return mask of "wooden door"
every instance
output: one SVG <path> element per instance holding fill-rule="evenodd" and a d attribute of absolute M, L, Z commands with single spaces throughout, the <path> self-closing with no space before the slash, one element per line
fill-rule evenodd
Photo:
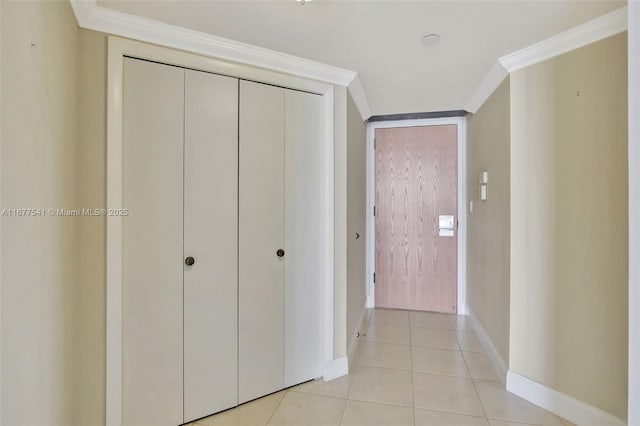
<path fill-rule="evenodd" d="M 375 305 L 381 307 L 455 313 L 457 293 L 457 228 L 452 236 L 439 236 L 439 215 L 454 215 L 454 225 L 457 221 L 457 125 L 439 125 L 433 126 L 375 129 L 375 212 L 376 246 Z"/>
<path fill-rule="evenodd" d="M 284 249 L 284 171 L 284 134 L 285 90 L 278 87 L 246 81 L 240 81 L 239 159 L 239 367 L 238 371 L 239 403 L 245 402 L 273 392 L 283 388 L 284 340 L 284 258 L 277 255 L 277 250 Z"/>
<path fill-rule="evenodd" d="M 173 426 L 183 423 L 183 153 L 184 69 L 139 60 L 124 58 L 123 122 L 123 206 L 129 209 L 129 215 L 123 219 L 122 266 L 122 322 L 123 345 L 122 368 L 122 417 L 124 426 Z"/>
<path fill-rule="evenodd" d="M 188 422 L 237 405 L 237 246 L 238 136 L 238 79 L 197 71 L 185 70 L 184 181 L 184 257 L 192 256 L 196 262 L 191 266 L 184 265 L 184 422 Z"/>

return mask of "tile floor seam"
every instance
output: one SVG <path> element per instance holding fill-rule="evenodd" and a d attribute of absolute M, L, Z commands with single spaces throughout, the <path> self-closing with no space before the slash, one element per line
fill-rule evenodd
<path fill-rule="evenodd" d="M 343 408 L 339 423 L 338 422 L 338 426 L 341 426 L 344 420 L 344 418 L 346 411 L 347 406 L 349 399 L 345 399 L 345 403 Z"/>
<path fill-rule="evenodd" d="M 397 407 L 414 408 L 416 408 L 411 405 L 409 405 L 398 403 L 384 402 L 377 400 L 362 399 L 356 398 L 348 398 L 347 401 L 352 401 L 363 402 L 382 405 L 393 407 Z"/>
<path fill-rule="evenodd" d="M 389 367 L 384 367 L 367 365 L 358 363 L 357 366 L 362 367 L 379 369 L 384 370 L 390 370 L 408 372 L 412 372 L 412 370 L 410 369 L 405 369 Z"/>
<path fill-rule="evenodd" d="M 490 423 L 489 420 L 484 404 L 481 398 L 474 379 L 472 377 L 471 380 L 473 387 L 479 402 L 480 402 L 480 406 L 484 414 L 484 418 L 487 419 L 487 423 Z M 471 376 L 471 372 L 467 363 L 467 361 L 464 357 L 464 355 L 463 354 L 463 359 L 466 367 L 469 372 Z"/>
<path fill-rule="evenodd" d="M 287 389 L 282 396 L 271 413 L 271 414 L 264 425 L 265 426 L 267 426 L 273 417 L 273 416 L 279 407 L 286 396 L 290 391 Z"/>

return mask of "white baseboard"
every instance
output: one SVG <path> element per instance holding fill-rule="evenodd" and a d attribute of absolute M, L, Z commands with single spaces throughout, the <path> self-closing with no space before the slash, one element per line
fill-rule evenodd
<path fill-rule="evenodd" d="M 324 370 L 323 376 L 322 376 L 325 381 L 329 381 L 342 376 L 347 375 L 349 371 L 348 364 L 348 360 L 346 356 L 341 357 L 330 361 L 325 365 Z"/>
<path fill-rule="evenodd" d="M 589 405 L 574 398 L 531 380 L 510 370 L 507 372 L 507 381 L 506 386 L 507 390 L 539 406 L 580 426 L 615 426 L 626 425 L 625 421 L 614 416 L 604 411 Z"/>
<path fill-rule="evenodd" d="M 487 354 L 497 372 L 499 377 L 503 384 L 505 384 L 508 370 L 508 365 L 502 357 L 486 331 L 472 311 L 467 305 L 466 307 L 467 317 L 470 319 L 471 325 Z"/>
<path fill-rule="evenodd" d="M 367 309 L 366 302 L 361 311 L 356 328 L 354 333 L 351 337 L 351 340 L 348 349 L 347 355 L 349 362 L 352 360 L 358 345 L 360 337 L 358 337 L 358 332 L 361 337 L 367 317 Z"/>

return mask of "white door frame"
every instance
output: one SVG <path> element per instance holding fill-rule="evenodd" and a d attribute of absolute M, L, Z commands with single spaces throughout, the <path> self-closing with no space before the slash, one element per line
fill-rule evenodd
<path fill-rule="evenodd" d="M 370 308 L 375 307 L 375 290 L 373 282 L 373 274 L 375 270 L 375 223 L 373 212 L 375 201 L 375 161 L 374 142 L 375 130 L 381 128 L 392 128 L 441 125 L 457 125 L 458 157 L 458 217 L 459 225 L 458 229 L 457 292 L 457 314 L 467 314 L 466 299 L 466 227 L 467 220 L 466 205 L 466 117 L 443 118 L 387 121 L 367 123 L 367 137 L 366 204 L 367 208 L 366 217 L 366 228 L 367 232 L 366 249 L 366 306 Z"/>
<path fill-rule="evenodd" d="M 325 138 L 325 197 L 326 201 L 325 218 L 326 235 L 325 248 L 324 287 L 323 310 L 323 358 L 325 362 L 323 369 L 329 368 L 333 359 L 334 313 L 334 209 L 335 205 L 334 192 L 334 86 L 323 83 L 247 65 L 235 63 L 122 38 L 110 36 L 108 40 L 107 123 L 107 210 L 123 208 L 122 153 L 122 123 L 123 59 L 127 56 L 225 75 L 320 94 L 324 100 Z M 122 420 L 122 217 L 107 215 L 106 243 L 106 402 L 106 426 L 121 426 Z"/>

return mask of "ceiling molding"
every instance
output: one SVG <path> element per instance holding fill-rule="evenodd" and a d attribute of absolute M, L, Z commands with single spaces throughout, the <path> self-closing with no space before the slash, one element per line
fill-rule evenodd
<path fill-rule="evenodd" d="M 567 52 L 625 31 L 627 27 L 627 5 L 612 12 L 578 26 L 552 37 L 497 59 L 504 68 L 510 72 L 538 63 Z"/>
<path fill-rule="evenodd" d="M 509 74 L 507 70 L 498 62 L 496 62 L 481 82 L 472 95 L 465 106 L 465 110 L 471 113 L 476 113 L 477 111 L 498 87 Z"/>
<path fill-rule="evenodd" d="M 357 74 L 348 87 L 349 92 L 360 113 L 362 117 L 363 121 L 367 121 L 372 115 L 365 95 L 364 90 L 358 75 Z"/>
<path fill-rule="evenodd" d="M 142 17 L 121 12 L 100 6 L 93 0 L 70 0 L 78 25 L 83 28 L 150 43 L 158 45 L 267 69 L 341 86 L 349 86 L 357 76 L 356 72 L 263 48 L 168 24 Z M 365 113 L 369 110 L 362 93 L 361 101 L 366 103 L 360 107 L 366 107 Z"/>
<path fill-rule="evenodd" d="M 559 34 L 507 55 L 500 57 L 480 83 L 467 103 L 465 108 L 468 112 L 475 113 L 491 95 L 509 73 L 543 61 L 627 30 L 628 24 L 627 17 L 628 13 L 627 6 L 621 8 Z"/>

